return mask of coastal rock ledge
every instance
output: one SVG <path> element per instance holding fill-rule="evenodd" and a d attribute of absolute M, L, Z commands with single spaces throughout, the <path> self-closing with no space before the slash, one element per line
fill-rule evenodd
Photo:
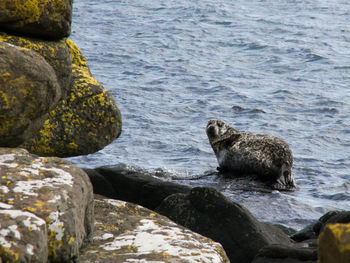
<path fill-rule="evenodd" d="M 92 232 L 93 226 L 93 196 L 91 184 L 87 176 L 82 170 L 63 160 L 55 157 L 45 158 L 30 154 L 23 149 L 0 148 L 0 256 L 4 262 L 45 262 L 49 260 L 53 262 L 68 262 L 78 256 L 80 248 Z"/>
<path fill-rule="evenodd" d="M 226 253 L 220 244 L 176 224 L 169 219 L 143 207 L 127 202 L 109 199 L 99 196 L 94 197 L 91 182 L 84 171 L 68 162 L 56 157 L 41 157 L 31 154 L 26 149 L 0 148 L 0 262 L 153 262 L 186 262 L 229 263 Z"/>
<path fill-rule="evenodd" d="M 176 224 L 167 218 L 141 206 L 126 202 L 112 199 L 105 199 L 101 196 L 95 196 L 95 229 L 93 241 L 82 249 L 78 262 L 91 263 L 104 262 L 102 263 L 124 262 L 122 263 L 149 262 L 165 263 L 174 262 L 185 262 L 230 263 L 222 246 L 208 238 L 196 233 Z"/>

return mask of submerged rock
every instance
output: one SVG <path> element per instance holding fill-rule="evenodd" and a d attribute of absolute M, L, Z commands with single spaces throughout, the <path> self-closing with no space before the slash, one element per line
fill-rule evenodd
<path fill-rule="evenodd" d="M 214 240 L 222 244 L 231 262 L 250 263 L 261 248 L 272 244 L 291 245 L 291 241 L 287 235 L 281 230 L 272 226 L 257 221 L 247 209 L 240 205 L 229 200 L 216 190 L 212 188 L 201 188 L 193 188 L 189 194 L 175 194 L 167 197 L 155 211 L 170 218 L 177 223 Z"/>
<path fill-rule="evenodd" d="M 0 42 L 0 146 L 9 147 L 15 147 L 27 140 L 35 134 L 43 124 L 50 110 L 56 106 L 61 96 L 61 89 L 53 69 L 42 56 L 33 51 L 2 42 Z"/>
<path fill-rule="evenodd" d="M 30 0 L 0 0 L 0 27 L 1 29 L 22 34 L 40 37 L 57 39 L 66 37 L 70 34 L 72 17 L 72 4 L 73 0 L 53 0 L 49 1 L 45 0 L 38 0 L 34 1 Z"/>
<path fill-rule="evenodd" d="M 80 169 L 67 162 L 57 158 L 44 158 L 33 155 L 22 149 L 0 148 L 0 241 L 0 256 L 4 262 L 45 262 L 49 261 L 60 262 L 68 262 L 78 258 L 79 250 L 83 243 L 87 240 L 93 229 L 93 198 L 92 187 L 86 174 Z"/>
<path fill-rule="evenodd" d="M 221 245 L 209 239 L 191 231 L 174 223 L 167 218 L 147 209 L 137 205 L 121 201 L 109 199 L 105 199 L 96 196 L 95 201 L 95 211 L 96 215 L 95 224 L 95 234 L 92 243 L 84 247 L 77 262 L 131 262 L 185 262 L 230 263 Z"/>

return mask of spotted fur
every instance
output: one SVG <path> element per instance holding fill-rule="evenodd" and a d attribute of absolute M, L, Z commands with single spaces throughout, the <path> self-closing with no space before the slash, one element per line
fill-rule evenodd
<path fill-rule="evenodd" d="M 293 158 L 289 145 L 284 141 L 277 137 L 265 134 L 254 134 L 238 131 L 229 126 L 226 122 L 219 120 L 210 120 L 207 125 L 206 130 L 207 136 L 217 158 L 221 171 L 227 172 L 239 175 L 243 175 L 250 174 L 254 175 L 259 179 L 271 185 L 276 189 L 284 190 L 292 188 L 296 186 L 292 173 Z"/>

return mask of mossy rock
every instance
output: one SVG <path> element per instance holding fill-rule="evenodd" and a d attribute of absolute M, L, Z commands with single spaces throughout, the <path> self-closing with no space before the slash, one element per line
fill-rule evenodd
<path fill-rule="evenodd" d="M 68 48 L 64 39 L 59 41 L 47 41 L 33 38 L 23 37 L 12 35 L 7 34 L 3 32 L 0 32 L 0 41 L 6 42 L 14 45 L 35 51 L 44 57 L 46 61 L 50 64 L 55 71 L 58 80 L 62 90 L 62 97 L 65 97 L 69 92 L 71 80 L 72 70 L 72 63 L 70 53 Z"/>
<path fill-rule="evenodd" d="M 85 59 L 81 51 L 71 40 L 67 40 L 66 43 L 70 51 L 73 66 L 70 92 L 65 99 L 61 100 L 56 108 L 51 111 L 48 118 L 38 134 L 22 146 L 28 150 L 39 155 L 46 156 L 53 156 L 66 157 L 93 153 L 101 149 L 118 137 L 120 134 L 122 125 L 120 112 L 115 103 L 113 96 L 105 90 L 99 82 L 94 79 L 90 72 Z"/>
<path fill-rule="evenodd" d="M 34 36 L 43 38 L 58 39 L 69 36 L 71 30 L 72 14 L 72 4 L 73 0 L 49 0 L 51 1 L 43 0 L 0 0 L 0 28 L 9 32 L 15 32 L 24 35 Z"/>
<path fill-rule="evenodd" d="M 58 82 L 53 68 L 46 62 L 44 58 L 33 51 L 15 46 L 0 41 L 0 145 L 4 147 L 16 147 L 39 131 L 51 109 L 55 107 L 61 97 L 61 88 Z"/>

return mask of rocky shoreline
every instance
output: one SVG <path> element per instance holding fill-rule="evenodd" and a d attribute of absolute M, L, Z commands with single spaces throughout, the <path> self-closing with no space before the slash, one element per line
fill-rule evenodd
<path fill-rule="evenodd" d="M 127 169 L 102 167 L 94 169 L 80 169 L 68 162 L 56 157 L 40 157 L 18 148 L 0 148 L 0 169 L 1 173 L 0 200 L 1 227 L 0 232 L 0 256 L 3 262 L 196 262 L 296 262 L 348 262 L 348 230 L 350 219 L 350 211 L 336 211 L 328 212 L 315 223 L 300 231 L 291 233 L 289 229 L 260 222 L 244 207 L 228 199 L 215 189 L 206 187 L 190 187 L 160 180 L 151 175 Z"/>
<path fill-rule="evenodd" d="M 0 262 L 209 262 L 241 262 L 245 263 L 282 262 L 350 262 L 350 211 L 332 211 L 323 216 L 314 224 L 292 235 L 283 228 L 260 222 L 243 206 L 228 199 L 215 189 L 204 187 L 190 187 L 160 180 L 149 174 L 131 170 L 101 167 L 94 169 L 81 169 L 60 158 L 94 153 L 120 136 L 122 125 L 121 115 L 113 98 L 91 74 L 83 54 L 73 41 L 69 40 L 73 0 L 36 1 L 22 0 L 3 0 L 0 5 Z"/>

